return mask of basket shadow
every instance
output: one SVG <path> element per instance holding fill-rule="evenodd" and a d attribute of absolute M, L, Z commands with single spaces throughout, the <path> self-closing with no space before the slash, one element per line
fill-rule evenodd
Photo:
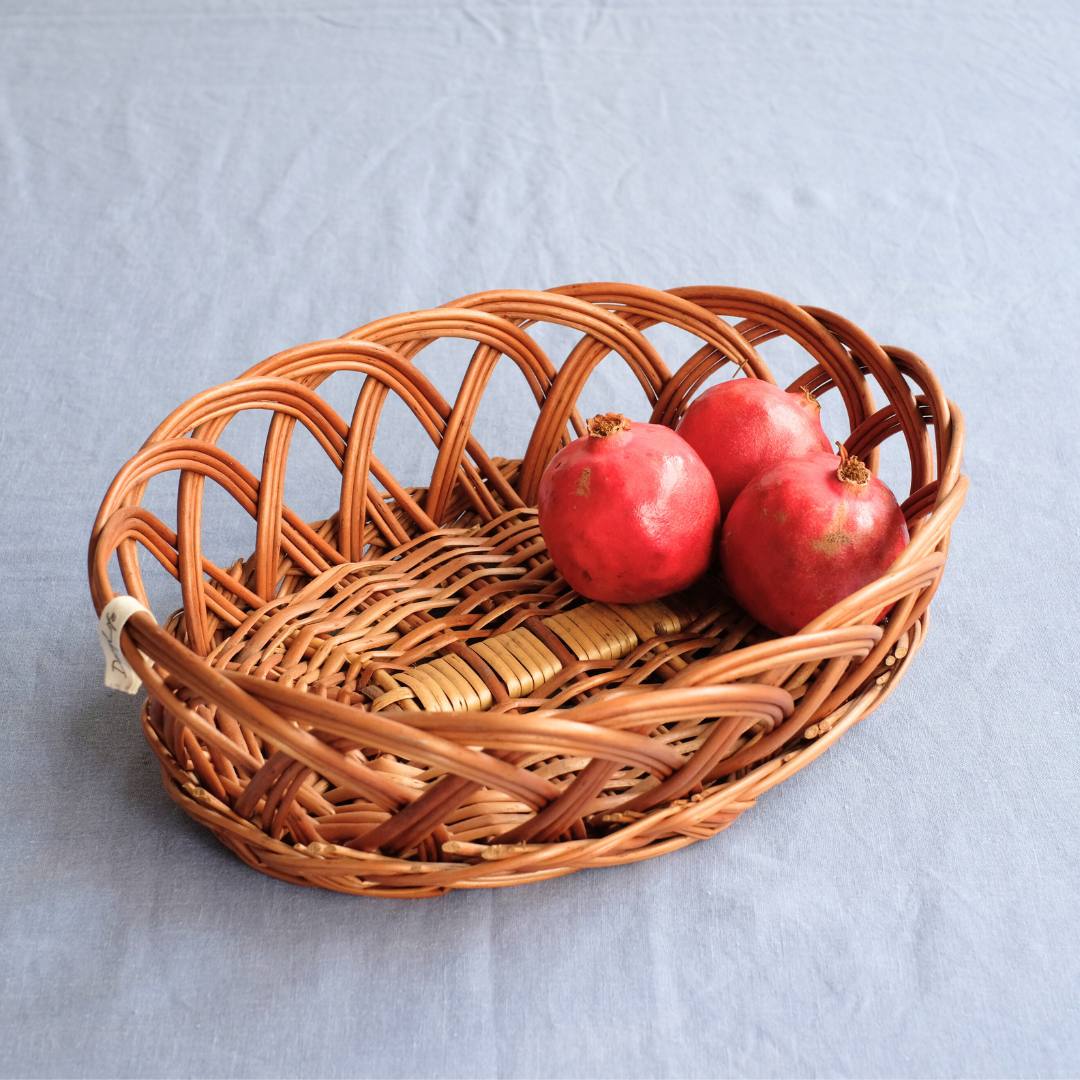
<path fill-rule="evenodd" d="M 163 789 L 157 762 L 141 731 L 139 716 L 141 696 L 126 696 L 100 687 L 85 697 L 82 704 L 67 721 L 70 744 L 84 747 L 83 758 L 94 776 L 107 777 L 110 797 L 122 803 L 124 823 L 131 835 L 161 836 L 167 834 L 194 839 L 207 852 L 212 851 L 228 864 L 235 860 L 207 829 L 194 825 L 170 799 Z"/>

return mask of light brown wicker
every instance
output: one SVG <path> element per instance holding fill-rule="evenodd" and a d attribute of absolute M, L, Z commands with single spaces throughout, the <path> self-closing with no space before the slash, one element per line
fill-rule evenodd
<path fill-rule="evenodd" d="M 127 594 L 147 603 L 137 552 L 143 546 L 180 582 L 184 607 L 160 627 L 145 613 L 132 616 L 122 636 L 122 649 L 149 691 L 141 719 L 172 799 L 249 864 L 277 878 L 356 894 L 424 897 L 452 889 L 510 885 L 652 857 L 711 835 L 728 825 L 763 793 L 809 763 L 888 696 L 920 644 L 967 482 L 960 473 L 963 421 L 922 359 L 903 349 L 882 346 L 841 316 L 744 289 L 702 286 L 664 292 L 625 284 L 595 282 L 547 291 L 494 291 L 468 296 L 444 307 L 381 319 L 338 339 L 290 348 L 174 410 L 118 474 L 101 506 L 89 547 L 90 588 L 98 612 L 114 595 L 108 567 L 116 554 Z M 773 638 L 731 605 L 715 580 L 661 603 L 622 607 L 584 602 L 562 582 L 546 556 L 533 507 L 541 471 L 558 448 L 583 429 L 575 404 L 593 368 L 610 352 L 624 358 L 641 385 L 653 422 L 673 424 L 703 381 L 730 361 L 735 375 L 773 379 L 754 346 L 785 334 L 805 349 L 813 365 L 791 385 L 841 396 L 851 428 L 846 446 L 877 469 L 879 443 L 899 433 L 910 461 L 910 493 L 903 503 L 912 541 L 890 572 L 789 638 Z M 521 461 L 489 458 L 470 430 L 486 385 L 502 356 L 520 368 L 538 405 L 527 450 Z M 372 453 L 374 434 L 388 393 L 403 400 L 439 449 L 429 486 L 403 488 Z M 286 461 L 296 423 L 309 429 L 341 474 L 337 513 L 308 525 L 283 502 Z M 229 568 L 213 564 L 202 551 L 202 506 L 206 479 L 219 484 L 257 523 L 255 554 Z M 476 342 L 454 404 L 448 404 L 413 362 L 422 348 L 443 336 Z M 272 413 L 260 477 L 217 445 L 231 418 L 252 408 Z M 699 338 L 702 346 L 672 374 L 642 331 L 665 322 Z M 180 472 L 175 531 L 140 505 L 149 480 L 170 470 Z M 557 372 L 527 329 L 544 321 L 574 328 L 581 338 Z M 344 370 L 365 375 L 349 422 L 317 393 L 326 377 Z M 871 622 L 887 603 L 895 605 L 883 626 Z"/>

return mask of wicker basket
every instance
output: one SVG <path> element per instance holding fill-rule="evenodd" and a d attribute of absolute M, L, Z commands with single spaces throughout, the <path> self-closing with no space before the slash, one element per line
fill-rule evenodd
<path fill-rule="evenodd" d="M 652 857 L 702 839 L 729 825 L 763 793 L 809 763 L 888 696 L 921 643 L 967 481 L 960 474 L 963 422 L 923 360 L 900 348 L 882 347 L 845 318 L 757 292 L 718 286 L 667 291 L 596 282 L 548 291 L 491 291 L 443 307 L 379 320 L 338 339 L 292 348 L 184 404 L 160 425 L 116 477 L 101 506 L 90 543 L 90 587 L 98 613 L 114 595 L 108 572 L 115 554 L 127 593 L 147 604 L 137 549 L 146 548 L 180 583 L 184 607 L 159 627 L 148 613 L 132 614 L 121 636 L 122 650 L 148 690 L 142 722 L 173 800 L 254 868 L 281 879 L 355 894 L 424 897 L 453 889 L 512 885 Z M 809 353 L 810 368 L 791 385 L 841 396 L 851 430 L 845 445 L 877 470 L 879 443 L 899 433 L 910 461 L 910 493 L 903 503 L 912 541 L 890 572 L 789 638 L 775 638 L 733 606 L 715 580 L 661 603 L 619 607 L 586 602 L 565 585 L 546 556 L 533 507 L 541 471 L 559 447 L 583 429 L 575 404 L 592 369 L 609 353 L 623 358 L 639 381 L 654 422 L 674 424 L 701 383 L 728 362 L 734 374 L 773 380 L 754 346 L 785 334 Z M 523 460 L 490 459 L 470 431 L 493 366 L 504 356 L 521 370 L 538 404 L 534 428 Z M 405 402 L 439 450 L 429 487 L 406 489 L 373 455 L 374 432 L 388 392 Z M 313 434 L 341 474 L 337 513 L 308 525 L 283 503 L 285 467 L 297 421 Z M 257 522 L 255 554 L 227 569 L 203 555 L 201 514 L 206 479 L 221 485 Z M 412 361 L 426 345 L 443 336 L 476 343 L 455 402 L 449 405 Z M 229 419 L 250 408 L 272 413 L 260 477 L 217 446 Z M 642 332 L 658 322 L 679 327 L 703 343 L 673 375 Z M 149 480 L 171 470 L 180 474 L 175 531 L 140 505 Z M 340 370 L 366 375 L 348 422 L 318 395 L 321 382 Z M 572 327 L 581 338 L 557 371 L 527 330 L 542 321 Z M 894 605 L 883 626 L 872 621 L 887 603 Z"/>

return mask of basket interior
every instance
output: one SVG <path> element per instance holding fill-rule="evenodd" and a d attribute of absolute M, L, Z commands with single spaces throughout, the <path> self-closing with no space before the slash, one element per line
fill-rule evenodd
<path fill-rule="evenodd" d="M 207 658 L 211 665 L 409 721 L 418 713 L 471 712 L 518 715 L 614 700 L 621 694 L 660 688 L 701 658 L 714 658 L 773 637 L 735 606 L 719 580 L 709 577 L 687 592 L 642 605 L 610 605 L 586 601 L 567 587 L 547 557 L 533 509 L 519 507 L 486 522 L 466 513 L 455 526 L 423 534 L 370 560 L 339 565 L 313 577 L 293 574 L 273 601 L 249 610 L 239 626 L 218 625 Z M 644 806 L 657 778 L 647 764 L 629 762 L 607 770 L 582 809 L 576 830 L 533 829 L 536 808 L 505 791 L 476 785 L 444 821 L 455 841 L 555 840 L 564 835 L 601 835 L 623 820 L 636 792 Z M 369 847 L 373 827 L 392 818 L 385 808 L 322 777 L 307 777 L 307 793 L 324 803 L 320 815 L 273 796 L 295 778 L 282 773 L 268 790 L 266 827 L 273 837 Z M 346 750 L 357 760 L 422 792 L 444 780 L 446 770 L 423 759 L 385 753 L 381 748 L 354 742 Z M 509 755 L 514 766 L 562 789 L 589 768 L 593 758 L 541 748 Z M 651 727 L 651 739 L 683 757 L 693 756 L 714 729 L 715 717 L 697 716 Z M 699 787 L 740 775 L 726 764 L 733 754 L 773 728 L 771 719 L 750 716 L 727 740 L 726 751 L 702 777 Z M 150 723 L 176 756 L 197 765 L 185 746 L 188 730 L 152 708 Z M 213 721 L 215 704 L 184 690 L 185 703 Z M 224 798 L 232 796 L 217 770 L 207 767 L 205 781 Z M 169 633 L 186 640 L 182 610 L 167 622 Z M 274 749 L 249 733 L 250 748 L 266 761 Z M 418 853 L 386 837 L 379 847 L 395 846 L 406 857 Z M 272 809 L 284 805 L 290 812 L 274 815 Z M 320 525 L 332 535 L 334 522 Z"/>

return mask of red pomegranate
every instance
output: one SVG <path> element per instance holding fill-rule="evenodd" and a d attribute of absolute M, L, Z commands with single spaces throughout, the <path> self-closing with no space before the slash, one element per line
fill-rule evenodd
<path fill-rule="evenodd" d="M 831 449 L 820 422 L 820 406 L 809 392 L 792 393 L 756 378 L 743 378 L 726 382 L 711 388 L 692 402 L 677 428 L 678 432 L 698 453 L 712 474 L 718 492 L 722 513 L 726 514 L 743 488 L 761 472 L 787 459 Z"/>
<path fill-rule="evenodd" d="M 538 496 L 539 524 L 555 566 L 576 591 L 593 600 L 615 603 L 638 603 L 658 598 L 687 587 L 705 572 L 710 562 L 719 521 L 718 499 L 711 477 L 698 455 L 676 432 L 664 426 L 631 422 L 621 414 L 604 414 L 588 421 L 588 434 L 557 452 L 541 478 Z"/>
<path fill-rule="evenodd" d="M 736 600 L 752 617 L 780 634 L 793 634 L 834 604 L 876 579 L 888 569 L 909 541 L 904 517 L 891 491 L 856 457 L 849 457 L 842 448 L 840 457 L 825 452 L 785 461 L 755 478 L 736 499 L 722 529 L 721 554 L 726 580 Z"/>

